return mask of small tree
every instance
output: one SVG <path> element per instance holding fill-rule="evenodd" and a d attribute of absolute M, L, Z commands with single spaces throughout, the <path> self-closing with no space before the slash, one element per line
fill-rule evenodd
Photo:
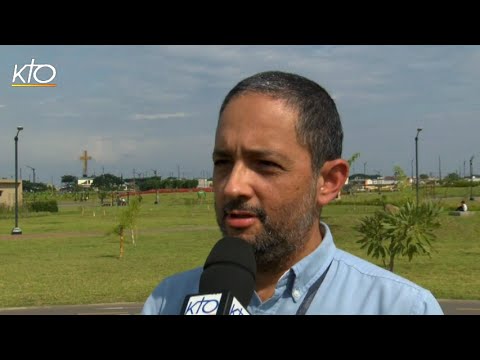
<path fill-rule="evenodd" d="M 203 204 L 206 200 L 207 193 L 205 191 L 201 190 L 200 189 L 197 193 L 197 202 Z"/>
<path fill-rule="evenodd" d="M 97 195 L 100 200 L 100 201 L 103 206 L 104 201 L 106 198 L 108 194 L 107 192 L 103 190 L 99 190 Z"/>
<path fill-rule="evenodd" d="M 403 192 L 406 190 L 410 190 L 412 188 L 409 184 L 408 178 L 405 172 L 400 166 L 396 165 L 393 169 L 394 174 L 396 182 L 396 186 L 397 190 Z"/>
<path fill-rule="evenodd" d="M 137 223 L 138 219 L 138 215 L 140 211 L 140 198 L 136 197 L 131 199 L 127 207 L 122 210 L 120 215 L 119 224 L 114 227 L 113 232 L 120 237 L 120 253 L 119 258 L 122 258 L 124 254 L 124 241 L 125 231 L 129 229 L 131 230 L 131 236 L 133 245 L 135 245 L 135 238 L 138 237 L 138 228 Z"/>
<path fill-rule="evenodd" d="M 355 161 L 360 157 L 360 153 L 358 152 L 354 153 L 347 161 L 348 162 L 349 166 L 352 166 Z"/>
<path fill-rule="evenodd" d="M 439 217 L 441 207 L 435 203 L 429 202 L 422 203 L 417 207 L 413 201 L 410 200 L 400 206 L 398 211 L 388 213 L 388 212 L 380 210 L 371 215 L 362 219 L 360 224 L 356 229 L 364 236 L 356 242 L 361 244 L 360 249 L 366 249 L 367 254 L 377 259 L 381 258 L 384 267 L 393 272 L 395 259 L 396 257 L 405 256 L 411 261 L 414 255 L 431 255 L 432 241 L 436 239 L 436 235 L 432 232 L 440 226 Z"/>

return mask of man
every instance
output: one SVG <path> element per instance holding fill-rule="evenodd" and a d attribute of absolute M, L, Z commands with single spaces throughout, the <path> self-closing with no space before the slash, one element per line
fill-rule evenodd
<path fill-rule="evenodd" d="M 217 222 L 224 236 L 238 237 L 253 245 L 257 265 L 256 288 L 248 308 L 250 314 L 442 314 L 441 308 L 431 293 L 415 284 L 388 271 L 336 248 L 329 227 L 319 219 L 322 208 L 336 197 L 348 177 L 348 163 L 341 158 L 343 131 L 335 103 L 323 88 L 309 79 L 293 74 L 278 72 L 264 72 L 245 79 L 236 85 L 225 98 L 220 110 L 213 154 L 214 170 L 213 181 Z M 153 292 L 144 305 L 142 314 L 179 314 L 185 295 L 197 293 L 202 267 L 168 277 Z"/>
<path fill-rule="evenodd" d="M 468 211 L 468 208 L 465 201 L 463 200 L 462 200 L 460 205 L 461 206 L 457 207 L 456 211 L 460 211 L 464 212 Z"/>

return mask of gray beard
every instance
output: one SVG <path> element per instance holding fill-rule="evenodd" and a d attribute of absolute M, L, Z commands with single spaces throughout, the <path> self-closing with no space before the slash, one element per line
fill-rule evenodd
<path fill-rule="evenodd" d="M 290 203 L 283 207 L 275 222 L 265 213 L 263 209 L 249 206 L 239 199 L 232 201 L 225 206 L 223 210 L 223 214 L 234 209 L 249 211 L 255 214 L 263 224 L 263 231 L 252 240 L 249 240 L 253 247 L 257 265 L 257 271 L 263 273 L 276 273 L 287 270 L 286 268 L 296 254 L 303 249 L 309 238 L 308 235 L 315 221 L 319 219 L 320 210 L 317 206 L 315 201 L 316 193 L 316 187 L 312 186 L 309 193 L 302 199 L 298 202 Z M 225 217 L 223 216 L 219 225 L 223 236 L 228 236 L 225 224 Z"/>

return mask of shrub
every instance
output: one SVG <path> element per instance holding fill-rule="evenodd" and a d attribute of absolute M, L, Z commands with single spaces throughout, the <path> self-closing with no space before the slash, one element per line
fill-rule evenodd
<path fill-rule="evenodd" d="M 58 205 L 57 200 L 48 200 L 46 201 L 37 201 L 33 202 L 28 205 L 29 210 L 33 212 L 58 212 Z"/>
<path fill-rule="evenodd" d="M 381 258 L 385 267 L 393 272 L 395 257 L 403 256 L 407 256 L 410 262 L 414 255 L 420 254 L 430 256 L 431 242 L 437 238 L 433 231 L 440 226 L 439 217 L 441 207 L 435 203 L 427 202 L 421 204 L 417 207 L 412 201 L 409 201 L 399 206 L 398 211 L 392 213 L 388 213 L 382 210 L 375 213 L 362 219 L 360 224 L 356 229 L 364 236 L 356 242 L 361 244 L 361 249 L 366 249 L 367 255 L 371 255 L 374 258 Z"/>

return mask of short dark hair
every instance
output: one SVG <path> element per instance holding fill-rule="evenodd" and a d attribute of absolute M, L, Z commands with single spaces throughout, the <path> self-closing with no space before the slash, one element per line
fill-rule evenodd
<path fill-rule="evenodd" d="M 343 132 L 339 114 L 334 101 L 325 89 L 315 82 L 300 75 L 278 71 L 269 71 L 258 73 L 239 82 L 226 96 L 221 106 L 219 114 L 220 118 L 226 106 L 236 97 L 246 93 L 259 93 L 268 95 L 275 99 L 282 99 L 290 106 L 298 112 L 298 121 L 295 126 L 299 143 L 307 147 L 312 157 L 312 172 L 317 175 L 325 161 L 336 159 L 341 157 L 342 150 Z"/>

